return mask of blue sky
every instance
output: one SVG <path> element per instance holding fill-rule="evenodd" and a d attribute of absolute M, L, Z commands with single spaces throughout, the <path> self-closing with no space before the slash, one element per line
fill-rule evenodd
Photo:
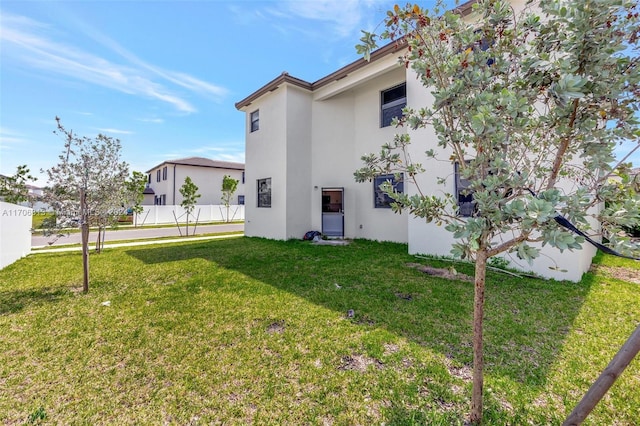
<path fill-rule="evenodd" d="M 39 179 L 36 184 L 44 186 L 47 180 L 39 171 L 55 165 L 64 142 L 52 133 L 57 115 L 66 127 L 83 136 L 93 137 L 100 133 L 121 139 L 124 158 L 133 170 L 146 171 L 165 160 L 193 156 L 244 162 L 244 114 L 235 109 L 234 104 L 283 72 L 312 82 L 357 59 L 354 46 L 358 41 L 361 29 L 373 30 L 381 21 L 395 1 L 377 0 L 236 1 L 119 0 L 103 1 L 21 1 L 3 0 L 0 4 L 0 173 L 12 175 L 19 164 L 26 164 Z M 633 163 L 640 164 L 637 155 Z"/>
<path fill-rule="evenodd" d="M 0 173 L 13 174 L 18 164 L 25 164 L 41 178 L 35 184 L 46 185 L 46 178 L 38 171 L 55 165 L 64 143 L 53 132 L 57 115 L 64 125 L 78 134 L 91 137 L 103 133 L 121 140 L 124 158 L 133 170 L 146 171 L 164 160 L 193 156 L 244 162 L 244 114 L 235 109 L 234 104 L 284 71 L 308 81 L 314 81 L 357 59 L 355 48 L 361 29 L 374 29 L 394 1 L 352 0 L 269 1 L 3 1 L 0 5 Z"/>

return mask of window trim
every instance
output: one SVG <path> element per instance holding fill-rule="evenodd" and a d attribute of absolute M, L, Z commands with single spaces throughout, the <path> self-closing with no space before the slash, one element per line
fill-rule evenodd
<path fill-rule="evenodd" d="M 259 130 L 259 109 L 257 109 L 249 114 L 249 128 L 251 133 L 252 133 Z"/>
<path fill-rule="evenodd" d="M 259 208 L 271 208 L 272 202 L 272 192 L 271 194 L 272 189 L 271 178 L 256 179 L 257 186 L 256 189 L 257 190 L 256 205 Z"/>
<path fill-rule="evenodd" d="M 393 108 L 394 109 L 401 105 L 401 109 L 405 107 L 407 103 L 406 86 L 406 82 L 404 82 L 399 84 L 381 91 L 380 94 L 380 127 L 382 128 L 390 126 L 394 118 L 399 116 L 393 116 L 389 122 L 385 122 L 385 111 Z M 384 101 L 384 95 L 389 92 L 404 86 L 404 96 L 393 100 L 386 103 Z"/>
<path fill-rule="evenodd" d="M 380 189 L 380 185 L 386 181 L 390 181 L 397 193 L 404 193 L 404 176 L 401 172 L 400 179 L 396 179 L 396 174 L 388 174 L 376 176 L 373 180 L 373 200 L 374 208 L 391 209 L 391 203 L 396 202 Z"/>

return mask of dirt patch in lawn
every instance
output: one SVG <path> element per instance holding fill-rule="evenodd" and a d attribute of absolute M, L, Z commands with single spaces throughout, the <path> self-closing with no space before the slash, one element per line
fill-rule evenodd
<path fill-rule="evenodd" d="M 340 370 L 353 370 L 362 372 L 366 371 L 369 366 L 372 365 L 377 369 L 381 369 L 385 366 L 382 362 L 374 358 L 366 357 L 368 356 L 357 354 L 353 354 L 355 355 L 341 357 L 341 365 L 337 368 Z"/>
<path fill-rule="evenodd" d="M 622 267 L 613 267 L 601 265 L 592 265 L 590 269 L 593 272 L 597 272 L 609 277 L 629 282 L 636 284 L 640 284 L 640 275 L 639 271 L 634 269 Z"/>
<path fill-rule="evenodd" d="M 407 263 L 406 266 L 417 269 L 422 272 L 429 275 L 446 279 L 472 282 L 475 280 L 471 276 L 457 272 L 454 268 L 437 268 L 416 263 Z"/>

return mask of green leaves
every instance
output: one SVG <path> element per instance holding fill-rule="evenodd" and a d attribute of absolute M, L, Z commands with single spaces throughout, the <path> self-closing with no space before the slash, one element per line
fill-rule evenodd
<path fill-rule="evenodd" d="M 202 196 L 198 192 L 198 187 L 192 180 L 188 175 L 183 184 L 179 189 L 180 194 L 184 197 L 180 204 L 185 210 L 189 214 L 193 211 L 198 199 Z"/>
<path fill-rule="evenodd" d="M 585 96 L 585 94 L 583 90 L 587 81 L 586 79 L 580 76 L 569 74 L 562 76 L 556 83 L 552 84 L 549 90 L 550 95 L 561 105 L 564 106 L 572 99 L 579 99 Z"/>
<path fill-rule="evenodd" d="M 16 172 L 13 176 L 0 176 L 0 197 L 2 197 L 4 201 L 9 203 L 18 204 L 21 202 L 29 200 L 29 192 L 27 186 L 27 181 L 33 181 L 38 180 L 30 174 L 30 169 L 25 165 L 18 165 Z"/>
<path fill-rule="evenodd" d="M 518 16 L 507 1 L 476 2 L 473 7 L 479 19 L 471 24 L 453 13 L 433 14 L 407 6 L 394 9 L 387 14 L 386 30 L 379 38 L 393 40 L 404 34 L 407 48 L 399 61 L 404 67 L 411 67 L 433 98 L 433 105 L 411 105 L 405 111 L 399 132 L 423 128 L 432 129 L 436 138 L 424 138 L 424 146 L 414 149 L 402 135 L 383 147 L 380 153 L 363 157 L 364 167 L 356 172 L 356 179 L 362 181 L 383 173 L 399 171 L 412 178 L 422 171 L 442 170 L 442 160 L 466 164 L 460 176 L 469 184 L 461 191 L 453 185 L 450 173 L 426 177 L 425 181 L 442 184 L 443 192 L 415 185 L 417 196 L 398 195 L 398 211 L 409 208 L 411 213 L 437 223 L 443 223 L 457 241 L 452 251 L 453 255 L 473 257 L 475 250 L 491 247 L 501 240 L 501 249 L 515 251 L 521 258 L 529 260 L 538 256 L 537 249 L 519 241 L 533 239 L 561 250 L 578 249 L 583 240 L 560 228 L 553 218 L 560 213 L 585 230 L 595 217 L 603 224 L 605 236 L 613 243 L 624 240 L 621 226 L 632 226 L 640 221 L 635 196 L 624 188 L 604 184 L 601 177 L 612 168 L 616 146 L 621 142 L 639 138 L 640 128 L 637 112 L 640 108 L 640 76 L 637 71 L 639 40 L 637 30 L 640 20 L 635 2 L 627 0 L 599 0 L 595 3 L 569 0 L 564 2 L 544 1 L 535 9 L 525 9 Z M 472 219 L 457 217 L 458 197 L 473 195 L 475 208 Z M 364 31 L 359 51 L 368 59 L 378 37 Z M 600 204 L 607 201 L 607 208 L 598 215 Z M 411 168 L 416 160 L 420 167 Z"/>
<path fill-rule="evenodd" d="M 363 43 L 355 45 L 356 52 L 364 57 L 366 61 L 369 61 L 371 52 L 378 47 L 375 41 L 377 37 L 376 35 L 367 31 L 361 30 L 362 34 L 363 34 L 360 40 Z"/>

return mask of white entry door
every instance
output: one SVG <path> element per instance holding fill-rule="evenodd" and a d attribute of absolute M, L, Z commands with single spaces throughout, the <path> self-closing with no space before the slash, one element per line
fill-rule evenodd
<path fill-rule="evenodd" d="M 344 199 L 344 188 L 322 188 L 322 235 L 330 237 L 344 237 L 344 207 L 343 203 Z"/>

